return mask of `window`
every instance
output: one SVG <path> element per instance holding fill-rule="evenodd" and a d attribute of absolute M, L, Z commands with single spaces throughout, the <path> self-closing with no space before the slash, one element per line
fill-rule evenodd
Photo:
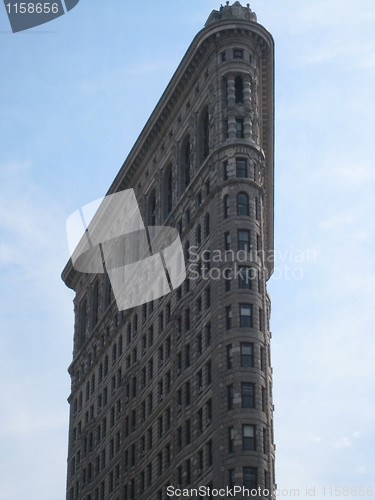
<path fill-rule="evenodd" d="M 246 383 L 248 382 L 240 384 L 242 385 L 241 386 L 242 408 L 255 408 L 255 384 L 253 383 Z"/>
<path fill-rule="evenodd" d="M 199 223 L 196 230 L 196 243 L 198 247 L 201 245 L 201 227 Z"/>
<path fill-rule="evenodd" d="M 236 138 L 244 138 L 244 123 L 243 119 L 236 119 Z"/>
<path fill-rule="evenodd" d="M 202 408 L 198 411 L 197 416 L 197 428 L 199 433 L 201 433 L 203 430 L 203 410 Z"/>
<path fill-rule="evenodd" d="M 190 309 L 188 309 L 190 308 L 186 309 L 185 314 L 185 329 L 187 332 L 190 328 Z"/>
<path fill-rule="evenodd" d="M 226 61 L 226 53 L 224 50 L 221 54 L 221 61 L 224 62 Z"/>
<path fill-rule="evenodd" d="M 163 415 L 159 416 L 158 421 L 158 436 L 159 438 L 162 437 L 163 433 L 163 416 L 161 416 Z"/>
<path fill-rule="evenodd" d="M 202 333 L 199 333 L 197 337 L 197 354 L 200 355 L 202 354 L 203 348 L 203 344 Z"/>
<path fill-rule="evenodd" d="M 232 328 L 232 308 L 231 306 L 227 306 L 226 309 L 226 329 L 228 330 Z"/>
<path fill-rule="evenodd" d="M 229 176 L 229 166 L 228 161 L 225 161 L 223 165 L 223 177 L 224 181 L 228 180 Z"/>
<path fill-rule="evenodd" d="M 182 468 L 180 465 L 177 470 L 177 484 L 180 488 L 182 484 Z"/>
<path fill-rule="evenodd" d="M 161 380 L 158 384 L 158 393 L 159 401 L 162 401 L 163 397 L 163 383 Z"/>
<path fill-rule="evenodd" d="M 207 463 L 208 467 L 212 466 L 213 461 L 212 444 L 212 440 L 209 440 L 207 443 Z"/>
<path fill-rule="evenodd" d="M 258 234 L 256 235 L 256 239 L 257 251 L 260 252 L 261 250 L 261 244 L 260 235 Z"/>
<path fill-rule="evenodd" d="M 250 290 L 252 287 L 252 279 L 251 277 L 252 269 L 247 267 L 240 267 L 239 272 L 239 288 L 242 289 L 246 289 Z"/>
<path fill-rule="evenodd" d="M 190 404 L 191 395 L 190 382 L 186 382 L 185 385 L 185 406 L 191 405 Z"/>
<path fill-rule="evenodd" d="M 164 178 L 164 216 L 166 217 L 171 213 L 173 206 L 173 180 L 172 165 L 169 165 L 166 171 Z"/>
<path fill-rule="evenodd" d="M 187 264 L 190 258 L 190 245 L 189 241 L 186 241 L 184 248 L 184 256 Z"/>
<path fill-rule="evenodd" d="M 177 430 L 177 450 L 178 452 L 182 450 L 182 427 L 180 426 Z"/>
<path fill-rule="evenodd" d="M 99 286 L 98 281 L 96 281 L 92 289 L 91 296 L 91 328 L 95 327 L 98 321 L 99 311 Z"/>
<path fill-rule="evenodd" d="M 152 393 L 148 395 L 148 413 L 150 416 L 152 412 L 153 402 Z"/>
<path fill-rule="evenodd" d="M 187 461 L 186 459 L 186 483 L 189 485 L 191 482 L 191 462 L 189 458 Z"/>
<path fill-rule="evenodd" d="M 166 340 L 166 357 L 169 358 L 171 353 L 171 337 L 169 336 Z"/>
<path fill-rule="evenodd" d="M 234 427 L 232 426 L 228 428 L 228 452 L 231 453 L 234 451 Z"/>
<path fill-rule="evenodd" d="M 224 218 L 228 218 L 230 214 L 230 202 L 229 195 L 225 195 L 223 200 L 224 208 Z"/>
<path fill-rule="evenodd" d="M 203 156 L 203 161 L 209 154 L 209 114 L 207 109 L 204 114 L 204 116 L 202 126 L 203 152 L 202 150 Z"/>
<path fill-rule="evenodd" d="M 159 334 L 163 331 L 164 327 L 164 315 L 162 311 L 159 315 Z"/>
<path fill-rule="evenodd" d="M 202 370 L 199 370 L 197 374 L 197 379 L 198 393 L 199 395 L 202 391 L 203 387 L 203 377 Z"/>
<path fill-rule="evenodd" d="M 244 367 L 253 367 L 254 365 L 254 344 L 252 343 L 241 343 L 240 347 L 241 351 L 241 366 Z"/>
<path fill-rule="evenodd" d="M 256 435 L 255 430 L 255 426 L 253 425 L 243 425 L 242 428 L 242 434 L 243 450 L 247 451 L 248 450 L 255 450 L 256 448 L 256 444 L 255 437 Z"/>
<path fill-rule="evenodd" d="M 209 399 L 206 403 L 206 416 L 207 420 L 206 421 L 206 425 L 208 425 L 211 423 L 212 419 L 212 399 Z"/>
<path fill-rule="evenodd" d="M 146 323 L 145 322 L 147 318 L 147 304 L 143 304 L 142 309 L 142 323 Z"/>
<path fill-rule="evenodd" d="M 263 309 L 259 307 L 259 330 L 262 331 L 263 331 Z"/>
<path fill-rule="evenodd" d="M 258 488 L 257 487 L 257 469 L 254 467 L 244 467 L 243 470 L 243 480 L 244 486 L 245 488 L 250 490 Z"/>
<path fill-rule="evenodd" d="M 243 59 L 244 55 L 244 53 L 243 49 L 242 49 L 237 48 L 233 49 L 233 56 L 234 58 Z"/>
<path fill-rule="evenodd" d="M 183 153 L 183 162 L 184 184 L 184 188 L 186 188 L 190 183 L 190 175 L 191 161 L 190 144 L 190 140 L 191 139 L 187 138 L 184 148 Z"/>
<path fill-rule="evenodd" d="M 148 339 L 149 347 L 151 347 L 153 343 L 153 327 L 151 326 L 148 331 Z"/>
<path fill-rule="evenodd" d="M 147 218 L 149 225 L 153 226 L 156 225 L 156 195 L 155 190 L 153 190 L 150 195 L 148 201 L 148 211 Z"/>
<path fill-rule="evenodd" d="M 166 387 L 166 392 L 168 393 L 170 391 L 171 385 L 171 373 L 169 370 L 165 376 L 166 382 L 165 381 Z"/>
<path fill-rule="evenodd" d="M 180 351 L 177 356 L 177 374 L 178 376 L 181 372 L 182 368 L 182 354 Z"/>
<path fill-rule="evenodd" d="M 202 203 L 202 194 L 200 190 L 197 195 L 196 200 L 196 201 L 197 208 L 198 210 Z"/>
<path fill-rule="evenodd" d="M 171 446 L 169 443 L 165 448 L 165 456 L 166 466 L 169 467 L 171 462 Z"/>
<path fill-rule="evenodd" d="M 210 287 L 207 287 L 205 290 L 205 297 L 206 309 L 209 309 L 211 305 L 211 291 Z"/>
<path fill-rule="evenodd" d="M 150 486 L 152 482 L 152 464 L 150 464 L 152 463 L 148 464 L 147 469 L 147 480 L 148 486 Z"/>
<path fill-rule="evenodd" d="M 227 369 L 232 369 L 233 367 L 233 353 L 232 344 L 228 344 L 226 349 L 227 353 Z"/>
<path fill-rule="evenodd" d="M 235 485 L 235 469 L 232 469 L 228 470 L 228 480 L 229 488 L 233 489 L 233 488 Z"/>
<path fill-rule="evenodd" d="M 190 419 L 187 419 L 185 423 L 185 439 L 186 445 L 189 445 L 191 441 L 191 428 Z"/>
<path fill-rule="evenodd" d="M 190 365 L 190 344 L 189 344 L 185 346 L 185 366 L 187 369 Z"/>
<path fill-rule="evenodd" d="M 233 409 L 234 397 L 234 389 L 233 384 L 231 384 L 227 386 L 227 408 L 228 410 L 232 410 Z"/>
<path fill-rule="evenodd" d="M 258 196 L 255 200 L 255 218 L 258 222 L 259 220 L 259 213 L 260 209 L 259 204 L 259 199 Z"/>
<path fill-rule="evenodd" d="M 237 194 L 237 215 L 242 216 L 248 216 L 249 214 L 249 199 L 247 194 L 243 192 L 241 192 Z"/>
<path fill-rule="evenodd" d="M 246 252 L 250 252 L 250 232 L 249 230 L 239 229 L 237 234 L 238 236 L 238 250 L 242 250 Z"/>
<path fill-rule="evenodd" d="M 198 453 L 197 460 L 199 470 L 202 471 L 204 466 L 203 457 L 203 449 L 201 449 Z"/>
<path fill-rule="evenodd" d="M 224 233 L 224 247 L 225 251 L 229 251 L 231 248 L 231 240 L 230 233 L 229 231 Z"/>
<path fill-rule="evenodd" d="M 210 385 L 212 381 L 211 363 L 211 361 L 209 361 L 206 365 L 206 377 L 207 385 Z"/>
<path fill-rule="evenodd" d="M 224 275 L 223 275 L 225 283 L 225 291 L 230 291 L 231 289 L 231 270 L 229 269 L 225 269 L 224 271 Z"/>
<path fill-rule="evenodd" d="M 204 225 L 205 229 L 205 237 L 208 237 L 210 233 L 210 216 L 208 212 L 205 216 L 205 221 Z"/>
<path fill-rule="evenodd" d="M 253 326 L 252 323 L 252 305 L 250 304 L 240 304 L 239 307 L 239 317 L 240 327 L 245 327 L 250 328 Z"/>
<path fill-rule="evenodd" d="M 239 178 L 247 178 L 248 176 L 247 167 L 247 163 L 246 159 L 236 159 L 236 176 Z"/>
<path fill-rule="evenodd" d="M 171 424 L 171 412 L 170 408 L 168 408 L 165 413 L 165 427 L 166 431 L 169 431 Z"/>
<path fill-rule="evenodd" d="M 261 402 L 262 410 L 264 413 L 266 408 L 265 393 L 265 387 L 262 387 L 261 390 Z"/>
<path fill-rule="evenodd" d="M 263 428 L 263 453 L 266 454 L 267 452 L 267 432 L 266 428 Z"/>
<path fill-rule="evenodd" d="M 211 344 L 211 324 L 209 321 L 206 326 L 206 347 L 209 347 Z"/>
<path fill-rule="evenodd" d="M 243 80 L 241 76 L 237 76 L 235 79 L 235 102 L 238 103 L 243 103 Z"/>

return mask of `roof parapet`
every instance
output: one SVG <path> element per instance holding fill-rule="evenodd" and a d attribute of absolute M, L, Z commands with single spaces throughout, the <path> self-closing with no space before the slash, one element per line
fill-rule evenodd
<path fill-rule="evenodd" d="M 231 19 L 238 20 L 252 21 L 257 22 L 257 17 L 255 13 L 250 8 L 250 4 L 247 4 L 244 8 L 239 1 L 237 1 L 231 5 L 229 1 L 227 1 L 225 6 L 221 5 L 220 10 L 213 10 L 205 23 L 205 28 L 217 22 L 231 20 Z"/>

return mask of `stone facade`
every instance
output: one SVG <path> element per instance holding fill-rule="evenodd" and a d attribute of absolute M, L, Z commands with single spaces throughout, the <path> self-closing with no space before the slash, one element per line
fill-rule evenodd
<path fill-rule="evenodd" d="M 217 488 L 236 485 L 269 490 L 269 495 L 257 498 L 272 498 L 275 486 L 272 387 L 272 371 L 270 363 L 270 303 L 265 283 L 272 273 L 273 227 L 274 62 L 272 37 L 257 21 L 252 11 L 236 2 L 211 13 L 205 27 L 198 33 L 108 192 L 112 193 L 129 188 L 134 188 L 146 224 L 174 226 L 180 231 L 189 276 L 179 289 L 159 300 L 119 313 L 106 275 L 78 274 L 69 261 L 62 274 L 65 284 L 75 290 L 75 326 L 73 361 L 69 369 L 71 380 L 67 499 L 104 500 L 167 499 L 167 485 L 192 489 L 201 485 Z"/>

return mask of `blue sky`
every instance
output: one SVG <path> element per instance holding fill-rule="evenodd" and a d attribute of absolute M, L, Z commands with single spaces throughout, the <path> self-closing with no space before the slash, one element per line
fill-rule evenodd
<path fill-rule="evenodd" d="M 78 6 L 62 18 L 28 32 L 11 34 L 5 10 L 0 8 L 0 270 L 1 274 L 0 373 L 0 499 L 5 500 L 60 500 L 65 494 L 69 380 L 66 370 L 71 360 L 73 323 L 72 294 L 60 281 L 60 273 L 69 256 L 65 233 L 65 220 L 77 207 L 104 195 L 191 41 L 218 2 L 210 0 L 131 3 L 81 0 Z M 322 486 L 375 486 L 375 433 L 374 370 L 375 348 L 373 321 L 374 299 L 375 117 L 375 3 L 371 0 L 303 0 L 254 0 L 251 5 L 261 23 L 273 33 L 276 44 L 276 191 L 275 217 L 276 273 L 269 283 L 272 307 L 276 464 L 278 489 L 299 488 L 303 499 L 305 487 L 316 487 L 315 498 L 324 499 Z"/>

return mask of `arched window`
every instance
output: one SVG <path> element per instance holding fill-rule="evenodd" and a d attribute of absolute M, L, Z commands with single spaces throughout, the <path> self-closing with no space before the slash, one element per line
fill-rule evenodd
<path fill-rule="evenodd" d="M 150 195 L 148 200 L 147 213 L 147 220 L 149 225 L 151 226 L 155 226 L 156 224 L 156 195 L 155 190 L 153 190 Z"/>
<path fill-rule="evenodd" d="M 210 216 L 208 212 L 205 217 L 205 237 L 208 237 L 210 233 Z"/>
<path fill-rule="evenodd" d="M 196 242 L 197 246 L 200 246 L 201 244 L 201 226 L 199 223 L 196 230 Z"/>
<path fill-rule="evenodd" d="M 235 79 L 235 102 L 238 103 L 243 103 L 243 80 L 241 76 L 237 76 Z"/>
<path fill-rule="evenodd" d="M 237 194 L 237 215 L 244 216 L 248 216 L 249 214 L 249 199 L 247 194 L 243 192 L 241 192 Z"/>
<path fill-rule="evenodd" d="M 224 198 L 223 202 L 224 206 L 224 218 L 228 218 L 230 214 L 230 202 L 229 195 L 225 195 Z"/>

